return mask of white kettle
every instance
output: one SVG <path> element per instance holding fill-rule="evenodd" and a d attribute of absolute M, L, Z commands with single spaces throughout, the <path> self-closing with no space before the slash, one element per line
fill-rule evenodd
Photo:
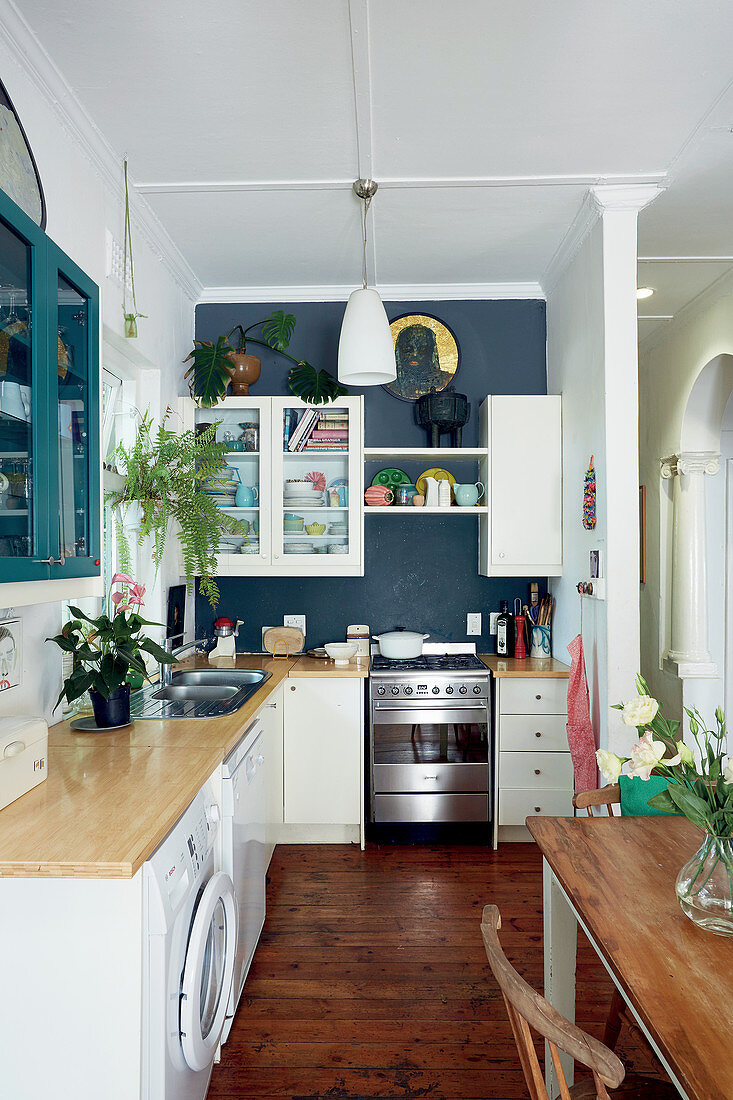
<path fill-rule="evenodd" d="M 437 508 L 439 505 L 439 483 L 433 476 L 426 476 L 424 480 L 426 484 L 426 493 L 425 506 L 429 508 Z"/>

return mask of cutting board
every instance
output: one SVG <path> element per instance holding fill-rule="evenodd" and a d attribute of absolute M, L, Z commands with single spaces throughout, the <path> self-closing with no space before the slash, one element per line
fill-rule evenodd
<path fill-rule="evenodd" d="M 265 631 L 263 638 L 263 646 L 266 651 L 272 654 L 276 653 L 279 655 L 301 653 L 303 649 L 305 638 L 303 633 L 298 627 L 273 627 Z"/>

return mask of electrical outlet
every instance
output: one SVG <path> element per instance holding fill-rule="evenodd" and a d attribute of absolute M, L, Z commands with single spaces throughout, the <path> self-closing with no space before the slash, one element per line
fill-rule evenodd
<path fill-rule="evenodd" d="M 497 634 L 498 630 L 498 624 L 499 612 L 490 612 L 490 620 L 489 633 L 493 635 Z"/>
<path fill-rule="evenodd" d="M 306 615 L 284 615 L 283 620 L 283 625 L 289 627 L 299 628 L 305 637 L 306 631 Z"/>
<path fill-rule="evenodd" d="M 472 636 L 481 635 L 481 613 L 467 613 L 467 635 Z"/>

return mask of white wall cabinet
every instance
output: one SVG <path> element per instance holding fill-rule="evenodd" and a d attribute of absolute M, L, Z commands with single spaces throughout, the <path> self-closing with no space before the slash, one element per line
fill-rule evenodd
<path fill-rule="evenodd" d="M 319 447 L 310 439 L 311 449 L 291 452 L 286 445 L 286 426 L 312 408 L 296 398 L 254 397 L 226 398 L 213 409 L 201 409 L 189 398 L 180 398 L 180 410 L 184 427 L 190 430 L 200 424 L 218 422 L 217 440 L 228 439 L 236 445 L 245 423 L 255 425 L 259 444 L 256 451 L 231 451 L 227 461 L 232 479 L 257 490 L 256 499 L 244 507 L 223 507 L 225 511 L 243 522 L 248 529 L 246 539 L 225 539 L 217 554 L 218 576 L 363 576 L 363 397 L 343 397 L 336 403 L 315 407 L 315 411 L 331 417 L 338 416 L 348 438 L 343 440 L 343 447 L 323 440 Z M 287 484 L 313 473 L 321 474 L 326 488 L 325 502 L 317 507 L 284 501 Z M 303 530 L 285 530 L 285 513 L 303 518 Z M 316 523 L 324 526 L 323 532 L 309 534 L 304 527 Z M 338 503 L 331 501 L 330 489 L 342 490 Z M 327 435 L 328 424 L 316 429 Z"/>
<path fill-rule="evenodd" d="M 493 395 L 486 398 L 479 409 L 479 439 L 487 454 L 480 464 L 480 477 L 486 488 L 487 514 L 479 516 L 479 574 L 486 576 L 558 576 L 562 574 L 562 409 L 560 396 L 513 396 Z"/>
<path fill-rule="evenodd" d="M 361 841 L 363 847 L 364 823 L 363 791 L 364 745 L 364 679 L 333 677 L 304 677 L 285 680 L 284 703 L 284 839 L 318 842 Z"/>
<path fill-rule="evenodd" d="M 495 697 L 494 805 L 493 847 L 497 848 L 500 828 L 504 830 L 506 839 L 526 839 L 525 822 L 527 816 L 573 816 L 573 768 L 567 740 L 567 678 L 522 678 L 496 678 Z"/>

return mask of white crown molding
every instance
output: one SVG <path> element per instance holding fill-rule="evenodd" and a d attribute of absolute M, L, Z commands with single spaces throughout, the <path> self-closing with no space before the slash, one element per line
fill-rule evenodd
<path fill-rule="evenodd" d="M 564 236 L 550 261 L 541 281 L 545 296 L 549 295 L 557 284 L 561 276 L 578 253 L 584 241 L 601 216 L 601 212 L 598 206 L 594 201 L 590 191 L 587 191 L 576 216 Z"/>
<path fill-rule="evenodd" d="M 664 178 L 663 174 L 657 173 L 634 176 L 602 176 L 592 173 L 574 175 L 481 176 L 475 177 L 385 177 L 378 179 L 380 190 L 425 189 L 570 187 L 583 189 L 605 186 L 613 180 L 613 186 L 659 186 Z M 337 190 L 351 191 L 353 179 L 338 177 L 327 179 L 256 180 L 144 181 L 136 184 L 136 190 L 142 194 L 172 194 L 195 193 Z"/>
<path fill-rule="evenodd" d="M 117 154 L 82 105 L 60 71 L 11 0 L 0 0 L 0 37 L 19 66 L 57 117 L 61 126 L 92 166 L 104 185 L 119 203 L 124 203 L 124 187 L 122 175 L 122 157 Z M 131 216 L 137 228 L 154 254 L 162 261 L 172 277 L 187 296 L 196 302 L 201 290 L 201 283 L 145 199 L 133 192 L 131 196 Z"/>
<path fill-rule="evenodd" d="M 512 283 L 399 284 L 379 284 L 375 287 L 384 301 L 494 300 L 544 300 L 541 284 L 534 282 L 516 282 Z M 248 303 L 253 302 L 310 302 L 333 301 L 345 302 L 356 287 L 350 284 L 346 286 L 332 285 L 310 286 L 280 286 L 258 287 L 249 286 L 205 287 L 202 291 L 197 304 Z"/>

